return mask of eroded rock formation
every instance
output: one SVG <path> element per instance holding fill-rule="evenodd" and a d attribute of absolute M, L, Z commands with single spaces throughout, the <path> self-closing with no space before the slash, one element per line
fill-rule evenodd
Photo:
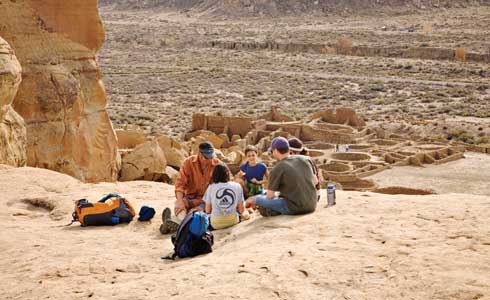
<path fill-rule="evenodd" d="M 97 0 L 76 1 L 72 0 L 48 0 L 42 1 L 27 0 L 3 2 L 0 5 L 0 35 L 7 40 L 15 51 L 23 70 L 23 79 L 13 105 L 16 111 L 24 118 L 27 129 L 27 162 L 29 166 L 46 168 L 65 173 L 85 181 L 116 181 L 118 171 L 117 158 L 117 140 L 106 110 L 106 96 L 100 71 L 97 64 L 96 53 L 103 43 L 104 33 L 97 9 Z"/>
<path fill-rule="evenodd" d="M 23 119 L 15 112 L 11 105 L 16 94 L 21 80 L 21 67 L 12 49 L 6 41 L 0 38 L 0 164 L 6 164 L 14 166 L 23 166 L 26 162 L 26 132 Z"/>

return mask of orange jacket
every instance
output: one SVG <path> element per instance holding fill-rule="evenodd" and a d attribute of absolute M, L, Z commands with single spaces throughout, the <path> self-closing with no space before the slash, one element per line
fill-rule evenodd
<path fill-rule="evenodd" d="M 216 165 L 222 162 L 216 158 L 209 160 L 204 159 L 200 154 L 198 155 L 193 155 L 184 160 L 176 180 L 175 187 L 175 192 L 183 192 L 184 197 L 195 198 L 202 198 L 209 184 L 215 164 Z"/>

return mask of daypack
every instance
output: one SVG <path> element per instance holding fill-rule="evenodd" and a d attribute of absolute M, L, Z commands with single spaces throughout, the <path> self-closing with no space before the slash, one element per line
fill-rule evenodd
<path fill-rule="evenodd" d="M 164 258 L 170 259 L 189 257 L 193 257 L 198 255 L 212 252 L 212 247 L 214 243 L 214 237 L 212 233 L 208 231 L 209 221 L 207 215 L 203 212 L 195 212 L 193 213 L 189 213 L 180 224 L 176 234 L 172 235 L 171 240 L 174 246 L 174 252 L 172 255 Z"/>
<path fill-rule="evenodd" d="M 80 222 L 81 226 L 90 226 L 113 225 L 121 223 L 129 223 L 135 215 L 135 211 L 130 202 L 123 197 L 117 194 L 107 194 L 96 203 L 92 203 L 85 199 L 75 200 L 75 210 L 72 215 L 73 217 L 72 223 L 76 221 Z"/>

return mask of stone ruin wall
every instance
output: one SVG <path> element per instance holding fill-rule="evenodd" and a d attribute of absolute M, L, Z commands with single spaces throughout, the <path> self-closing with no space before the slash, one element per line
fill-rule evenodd
<path fill-rule="evenodd" d="M 101 73 L 98 66 L 96 55 L 104 40 L 104 31 L 97 9 L 97 0 L 76 1 L 72 0 L 24 0 L 22 1 L 0 1 L 0 35 L 12 46 L 22 67 L 23 79 L 13 103 L 13 107 L 24 119 L 27 130 L 27 162 L 29 166 L 46 168 L 68 174 L 84 181 L 92 182 L 101 181 L 113 181 L 117 179 L 118 163 L 117 140 L 106 109 L 107 101 Z"/>

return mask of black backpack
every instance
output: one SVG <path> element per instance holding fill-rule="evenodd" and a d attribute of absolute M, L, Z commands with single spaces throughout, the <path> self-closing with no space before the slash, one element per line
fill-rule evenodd
<path fill-rule="evenodd" d="M 177 257 L 183 258 L 186 257 L 195 257 L 195 256 L 212 252 L 212 247 L 214 243 L 214 237 L 212 233 L 207 230 L 201 236 L 197 236 L 192 233 L 190 229 L 191 224 L 195 213 L 189 213 L 180 224 L 176 234 L 172 235 L 171 238 L 172 243 L 174 246 L 174 252 L 171 256 L 163 257 L 165 259 L 171 259 L 173 260 Z"/>

